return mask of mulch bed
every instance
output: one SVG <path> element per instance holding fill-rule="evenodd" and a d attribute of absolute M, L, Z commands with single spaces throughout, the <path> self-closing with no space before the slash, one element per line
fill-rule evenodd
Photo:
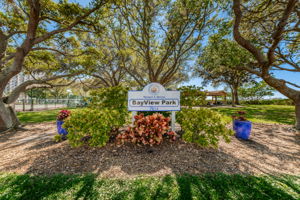
<path fill-rule="evenodd" d="M 24 127 L 29 130 L 12 132 L 0 135 L 0 172 L 10 172 L 34 174 L 48 174 L 63 173 L 67 174 L 88 173 L 96 173 L 103 177 L 111 177 L 126 178 L 140 176 L 160 176 L 168 174 L 182 174 L 186 173 L 197 174 L 215 172 L 221 172 L 231 174 L 275 174 L 279 173 L 294 174 L 300 174 L 300 133 L 293 129 L 292 126 L 275 124 L 254 124 L 252 135 L 250 140 L 246 141 L 239 140 L 232 136 L 232 143 L 221 142 L 218 149 L 202 148 L 193 144 L 186 143 L 181 140 L 174 142 L 165 142 L 161 145 L 152 147 L 138 146 L 128 144 L 119 147 L 112 143 L 102 148 L 93 148 L 87 147 L 71 148 L 67 141 L 56 143 L 52 140 L 56 132 L 56 127 L 54 122 L 48 122 L 46 123 L 32 124 Z"/>

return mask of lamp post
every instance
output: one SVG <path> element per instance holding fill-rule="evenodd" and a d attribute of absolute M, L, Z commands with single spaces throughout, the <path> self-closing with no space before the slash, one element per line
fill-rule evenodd
<path fill-rule="evenodd" d="M 69 89 L 66 90 L 68 94 L 67 105 L 67 107 L 70 107 L 70 101 L 69 103 L 70 96 L 72 93 L 73 92 Z"/>

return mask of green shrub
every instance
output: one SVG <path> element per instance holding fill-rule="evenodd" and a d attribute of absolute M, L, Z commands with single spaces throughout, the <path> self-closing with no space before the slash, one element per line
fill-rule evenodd
<path fill-rule="evenodd" d="M 121 111 L 127 110 L 127 95 L 128 89 L 121 86 L 115 86 L 113 87 L 102 88 L 95 90 L 91 91 L 90 96 L 91 94 L 91 97 L 89 107 L 95 109 L 110 108 L 108 109 L 123 110 Z"/>
<path fill-rule="evenodd" d="M 177 114 L 177 120 L 181 127 L 183 131 L 183 139 L 188 142 L 195 143 L 201 146 L 208 147 L 215 147 L 216 149 L 221 136 L 226 142 L 230 142 L 230 137 L 234 132 L 231 130 L 226 128 L 226 122 L 218 112 L 209 109 L 201 108 L 199 109 L 184 109 Z"/>
<path fill-rule="evenodd" d="M 89 106 L 92 109 L 105 109 L 114 110 L 114 112 L 118 112 L 118 114 L 113 115 L 115 116 L 114 120 L 118 125 L 115 126 L 115 128 L 118 128 L 124 124 L 127 118 L 129 113 L 127 109 L 127 95 L 128 89 L 121 86 L 116 86 L 112 87 L 102 88 L 95 90 L 94 90 L 90 93 L 91 97 L 91 100 Z"/>
<path fill-rule="evenodd" d="M 80 109 L 72 112 L 71 116 L 66 120 L 63 126 L 67 129 L 68 133 L 68 139 L 71 145 L 75 147 L 80 146 L 84 144 L 91 146 L 96 146 L 100 147 L 106 145 L 110 137 L 111 132 L 115 129 L 120 127 L 124 125 L 126 118 L 127 117 L 121 116 L 119 110 L 107 109 L 97 109 L 83 108 L 85 109 Z"/>
<path fill-rule="evenodd" d="M 205 105 L 206 101 L 206 93 L 200 90 L 204 88 L 193 86 L 183 86 L 178 89 L 181 93 L 180 102 L 182 106 L 196 106 Z"/>
<path fill-rule="evenodd" d="M 58 134 L 54 136 L 53 140 L 56 142 L 60 142 L 64 139 L 62 139 L 62 135 L 61 135 Z"/>

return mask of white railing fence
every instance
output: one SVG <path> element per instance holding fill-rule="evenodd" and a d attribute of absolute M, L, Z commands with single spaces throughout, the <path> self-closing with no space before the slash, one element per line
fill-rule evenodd
<path fill-rule="evenodd" d="M 31 111 L 46 110 L 53 109 L 64 108 L 69 107 L 67 108 L 74 107 L 81 107 L 85 105 L 84 101 L 81 99 L 32 99 L 28 98 L 30 99 L 18 99 L 15 103 L 10 106 L 13 106 L 14 107 L 16 111 Z"/>

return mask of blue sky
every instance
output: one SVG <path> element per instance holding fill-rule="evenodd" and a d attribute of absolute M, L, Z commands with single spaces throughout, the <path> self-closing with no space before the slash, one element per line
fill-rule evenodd
<path fill-rule="evenodd" d="M 296 84 L 300 85 L 300 72 L 296 72 L 280 71 L 275 71 L 273 75 L 277 78 L 283 79 Z M 182 85 L 191 85 L 202 86 L 202 79 L 200 78 L 191 78 L 190 80 L 186 82 L 181 84 Z M 80 4 L 84 6 L 88 6 L 88 4 L 92 1 L 90 0 L 70 0 L 70 2 L 75 2 Z M 221 90 L 226 86 L 220 86 L 216 88 L 215 88 L 210 85 L 207 86 L 203 88 L 206 90 Z M 279 98 L 284 98 L 286 97 L 278 92 L 275 92 L 275 93 L 274 97 Z M 205 41 L 204 42 L 205 44 Z"/>
<path fill-rule="evenodd" d="M 78 3 L 81 5 L 86 6 L 92 1 L 90 0 L 69 0 L 69 2 L 73 2 Z M 54 0 L 57 1 L 59 0 Z"/>

